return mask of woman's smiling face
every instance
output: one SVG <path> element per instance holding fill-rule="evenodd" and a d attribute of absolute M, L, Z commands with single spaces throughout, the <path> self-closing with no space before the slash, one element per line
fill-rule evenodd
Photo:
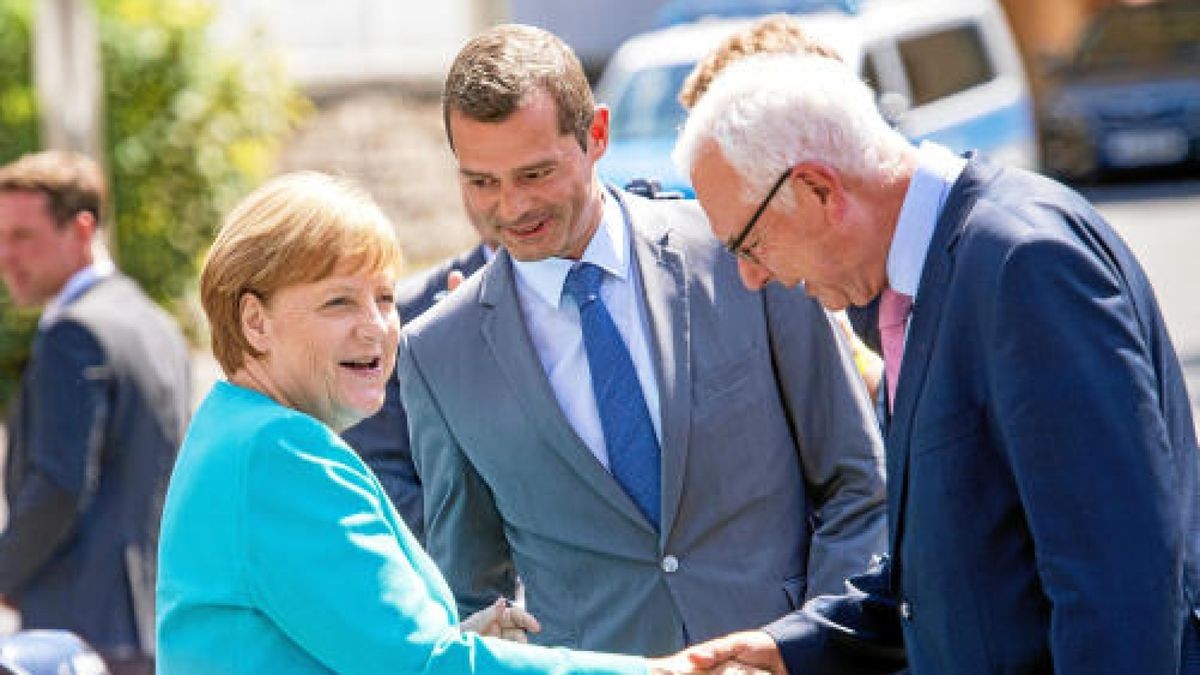
<path fill-rule="evenodd" d="M 264 303 L 252 295 L 244 296 L 243 323 L 249 340 L 263 355 L 259 358 L 258 385 L 282 404 L 310 414 L 339 432 L 376 412 L 384 402 L 387 380 L 393 372 L 399 336 L 399 322 L 394 299 L 394 278 L 388 273 L 353 272 L 344 265 L 324 279 L 282 287 Z"/>

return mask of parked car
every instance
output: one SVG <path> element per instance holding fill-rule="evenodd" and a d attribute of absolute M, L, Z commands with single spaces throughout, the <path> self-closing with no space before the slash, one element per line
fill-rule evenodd
<path fill-rule="evenodd" d="M 678 24 L 631 38 L 617 50 L 597 85 L 597 98 L 612 107 L 612 141 L 599 166 L 601 174 L 618 185 L 638 177 L 656 178 L 667 189 L 693 195 L 689 182 L 671 164 L 670 153 L 685 115 L 675 96 L 696 62 L 734 31 L 747 27 L 761 11 L 787 10 L 802 15 L 806 31 L 835 48 L 850 67 L 877 90 L 884 112 L 910 140 L 935 140 L 957 151 L 980 149 L 1001 161 L 1031 168 L 1038 167 L 1038 147 L 1032 100 L 1023 68 L 1003 12 L 994 0 L 680 0 L 665 7 L 662 14 Z"/>
<path fill-rule="evenodd" d="M 1067 60 L 1050 70 L 1051 82 L 1042 111 L 1043 157 L 1047 171 L 1069 179 L 1091 179 L 1113 171 L 1177 165 L 1200 166 L 1200 3 L 1195 0 L 1166 0 L 1155 4 L 1113 5 L 1099 12 L 1082 32 L 1082 38 Z"/>

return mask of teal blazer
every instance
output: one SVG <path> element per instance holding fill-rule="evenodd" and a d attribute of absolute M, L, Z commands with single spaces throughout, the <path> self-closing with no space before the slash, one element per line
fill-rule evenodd
<path fill-rule="evenodd" d="M 216 383 L 193 418 L 171 479 L 162 522 L 157 593 L 158 672 L 164 675 L 228 673 L 519 673 L 554 672 L 626 674 L 647 672 L 640 658 L 536 647 L 460 632 L 453 597 L 437 568 L 403 524 L 376 478 L 349 447 L 319 420 L 280 405 L 262 394 L 225 382 Z"/>

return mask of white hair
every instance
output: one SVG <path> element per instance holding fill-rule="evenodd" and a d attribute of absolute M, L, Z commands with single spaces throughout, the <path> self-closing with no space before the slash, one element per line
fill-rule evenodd
<path fill-rule="evenodd" d="M 773 55 L 750 56 L 733 64 L 720 74 L 690 113 L 672 156 L 683 175 L 688 175 L 709 140 L 715 142 L 727 162 L 744 180 L 746 190 L 756 195 L 776 180 L 784 169 L 805 161 L 818 161 L 852 177 L 888 179 L 898 175 L 910 143 L 883 120 L 876 107 L 873 92 L 840 61 L 817 55 Z"/>

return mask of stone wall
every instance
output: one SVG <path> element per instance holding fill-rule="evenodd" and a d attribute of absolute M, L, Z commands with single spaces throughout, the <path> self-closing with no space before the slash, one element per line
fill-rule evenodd
<path fill-rule="evenodd" d="M 411 271 L 472 246 L 476 238 L 462 208 L 456 180 L 456 168 L 443 133 L 438 97 L 426 92 L 376 86 L 322 96 L 307 121 L 285 149 L 280 160 L 279 171 L 318 170 L 355 178 L 369 190 L 394 223 Z"/>

